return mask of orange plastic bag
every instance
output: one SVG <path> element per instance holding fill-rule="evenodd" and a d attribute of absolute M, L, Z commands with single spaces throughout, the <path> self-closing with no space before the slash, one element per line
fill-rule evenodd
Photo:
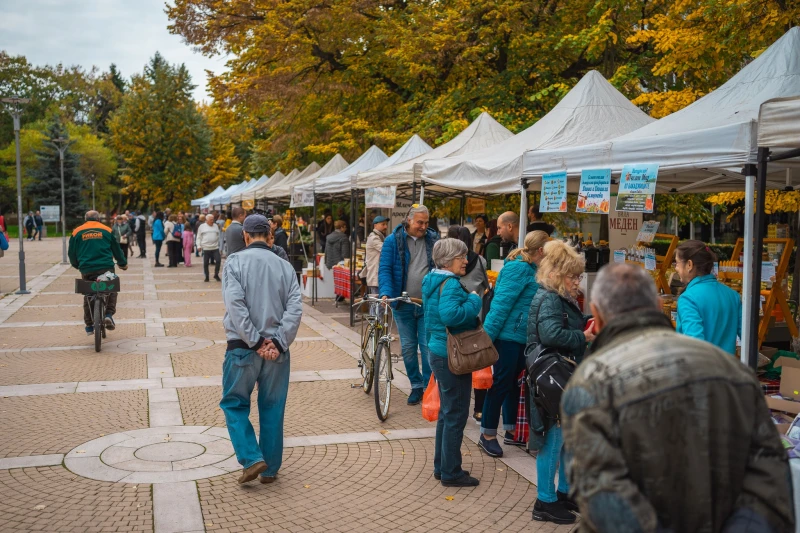
<path fill-rule="evenodd" d="M 492 367 L 490 366 L 472 373 L 472 383 L 473 389 L 488 389 L 492 387 L 493 381 Z"/>
<path fill-rule="evenodd" d="M 437 421 L 440 407 L 440 399 L 438 385 L 433 375 L 431 375 L 429 383 L 424 393 L 422 401 L 422 417 L 430 422 Z"/>

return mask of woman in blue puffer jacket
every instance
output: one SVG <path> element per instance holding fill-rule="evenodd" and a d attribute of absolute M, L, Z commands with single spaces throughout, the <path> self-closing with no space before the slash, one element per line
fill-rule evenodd
<path fill-rule="evenodd" d="M 483 409 L 479 447 L 491 457 L 502 457 L 504 451 L 497 441 L 497 431 L 502 407 L 503 414 L 504 444 L 525 445 L 514 440 L 514 430 L 516 425 L 519 396 L 518 376 L 525 367 L 524 353 L 527 340 L 527 323 L 531 302 L 539 287 L 536 278 L 538 264 L 544 256 L 543 250 L 550 237 L 545 231 L 532 231 L 526 235 L 523 248 L 512 251 L 506 259 L 503 268 L 498 277 L 493 300 L 485 320 L 485 330 L 495 344 L 499 357 L 493 368 L 493 383 L 486 396 Z"/>
<path fill-rule="evenodd" d="M 423 307 L 430 366 L 439 388 L 440 408 L 436 429 L 434 463 L 434 477 L 441 480 L 442 485 L 449 487 L 462 487 L 477 486 L 479 481 L 461 468 L 462 463 L 461 446 L 469 409 L 472 380 L 471 374 L 457 375 L 449 371 L 447 355 L 447 332 L 456 333 L 476 328 L 478 323 L 477 318 L 482 306 L 481 297 L 475 292 L 466 292 L 459 280 L 465 273 L 467 262 L 467 246 L 459 239 L 447 238 L 436 242 L 432 251 L 432 258 L 436 268 L 426 275 L 422 284 Z"/>

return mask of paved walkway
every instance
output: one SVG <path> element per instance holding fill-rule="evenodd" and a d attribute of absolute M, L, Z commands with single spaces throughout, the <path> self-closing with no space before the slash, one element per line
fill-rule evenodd
<path fill-rule="evenodd" d="M 346 326 L 345 311 L 324 302 L 316 308 L 306 305 L 301 328 L 291 351 L 291 380 L 286 414 L 284 462 L 276 484 L 238 486 L 238 468 L 219 405 L 225 334 L 220 321 L 224 311 L 219 283 L 204 283 L 200 261 L 190 268 L 152 269 L 152 260 L 133 259 L 128 272 L 122 272 L 116 331 L 110 332 L 99 355 L 83 331 L 81 298 L 72 292 L 76 271 L 60 263 L 61 240 L 26 243 L 29 296 L 6 294 L 16 288 L 16 241 L 0 264 L 0 347 L 0 531 L 47 531 L 70 532 L 143 531 L 161 533 L 183 533 L 207 531 L 570 531 L 570 527 L 532 522 L 530 512 L 536 496 L 534 460 L 520 450 L 507 448 L 502 462 L 483 455 L 475 444 L 479 429 L 470 420 L 463 446 L 465 467 L 482 481 L 473 489 L 446 489 L 432 477 L 434 425 L 423 420 L 418 407 L 407 407 L 408 380 L 397 371 L 390 417 L 382 424 L 376 418 L 373 399 L 354 386 L 357 381 L 358 334 Z"/>

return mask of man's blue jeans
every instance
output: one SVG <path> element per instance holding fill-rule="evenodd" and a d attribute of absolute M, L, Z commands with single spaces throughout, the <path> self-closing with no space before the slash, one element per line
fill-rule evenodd
<path fill-rule="evenodd" d="M 441 480 L 446 481 L 456 480 L 463 476 L 461 448 L 464 430 L 469 415 L 470 397 L 472 382 L 472 374 L 457 375 L 452 373 L 448 367 L 447 358 L 432 354 L 430 363 L 439 388 L 440 408 L 436 429 L 434 460 L 434 474 L 441 474 Z"/>
<path fill-rule="evenodd" d="M 401 344 L 401 351 L 407 375 L 413 389 L 422 389 L 427 386 L 431 373 L 423 310 L 415 305 L 399 302 L 394 313 Z M 422 372 L 420 372 L 420 364 L 418 354 L 418 347 L 421 358 Z"/>
<path fill-rule="evenodd" d="M 539 450 L 536 460 L 538 487 L 538 500 L 547 503 L 553 503 L 557 501 L 557 495 L 555 491 L 555 476 L 558 471 L 558 491 L 568 495 L 569 487 L 565 471 L 563 441 L 561 428 L 554 425 L 545 433 L 545 445 Z"/>
<path fill-rule="evenodd" d="M 511 341 L 498 340 L 494 343 L 499 355 L 498 361 L 493 365 L 493 385 L 487 392 L 482 412 L 481 433 L 490 436 L 496 435 L 502 406 L 504 430 L 514 432 L 516 426 L 517 412 L 519 401 L 519 388 L 517 381 L 520 372 L 525 368 L 524 345 Z"/>
<path fill-rule="evenodd" d="M 263 460 L 269 466 L 262 476 L 275 476 L 282 463 L 284 417 L 289 381 L 290 368 L 289 351 L 284 352 L 274 361 L 266 361 L 251 349 L 237 349 L 226 351 L 223 366 L 223 391 L 220 406 L 224 413 L 230 437 L 239 463 L 245 468 Z M 259 442 L 256 441 L 254 429 L 249 419 L 251 404 L 251 394 L 257 382 L 258 386 L 257 403 L 260 429 Z"/>

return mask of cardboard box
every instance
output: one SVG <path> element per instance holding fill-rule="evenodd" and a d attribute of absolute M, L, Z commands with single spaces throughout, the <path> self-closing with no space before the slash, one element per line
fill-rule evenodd
<path fill-rule="evenodd" d="M 766 403 L 771 410 L 789 413 L 795 415 L 800 414 L 800 402 L 767 396 L 766 399 Z"/>
<path fill-rule="evenodd" d="M 776 360 L 774 367 L 782 367 L 780 386 L 780 394 L 783 398 L 796 401 L 800 401 L 800 361 L 791 358 L 781 357 Z"/>

